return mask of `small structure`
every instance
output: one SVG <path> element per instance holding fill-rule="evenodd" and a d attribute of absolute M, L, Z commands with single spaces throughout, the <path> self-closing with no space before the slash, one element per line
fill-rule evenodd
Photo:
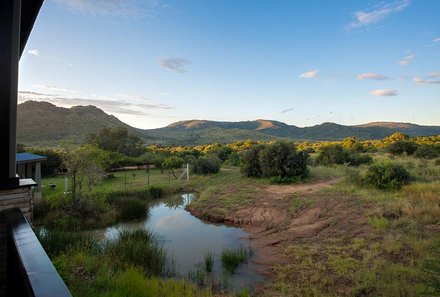
<path fill-rule="evenodd" d="M 16 171 L 20 178 L 24 179 L 29 178 L 35 181 L 37 185 L 34 189 L 35 190 L 34 195 L 34 199 L 38 201 L 41 197 L 41 162 L 47 160 L 46 156 L 37 155 L 28 153 L 17 153 L 16 156 L 17 171 Z"/>

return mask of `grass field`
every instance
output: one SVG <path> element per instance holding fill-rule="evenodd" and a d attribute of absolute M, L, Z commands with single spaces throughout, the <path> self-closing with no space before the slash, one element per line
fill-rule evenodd
<path fill-rule="evenodd" d="M 440 167 L 431 160 L 423 160 L 405 156 L 396 158 L 378 152 L 373 156 L 376 161 L 386 159 L 403 166 L 411 173 L 412 182 L 400 190 L 390 191 L 379 190 L 365 184 L 363 178 L 368 167 L 364 165 L 356 168 L 341 165 L 332 167 L 310 166 L 310 177 L 300 183 L 287 185 L 272 185 L 265 179 L 244 178 L 236 167 L 223 167 L 219 173 L 205 176 L 191 175 L 191 180 L 177 183 L 175 179 L 169 182 L 168 175 L 157 170 L 151 170 L 150 185 L 163 185 L 169 192 L 184 189 L 198 192 L 198 198 L 187 207 L 196 216 L 212 221 L 234 223 L 253 233 L 257 253 L 268 259 L 266 263 L 269 280 L 258 293 L 262 296 L 418 296 L 424 294 L 436 297 L 436 273 L 426 268 L 428 263 L 440 268 L 440 256 L 436 249 L 440 241 Z M 101 182 L 93 188 L 93 193 L 143 189 L 147 187 L 147 176 L 145 170 L 114 172 L 114 178 Z M 62 195 L 64 181 L 63 177 L 43 179 L 43 195 L 49 199 Z M 57 184 L 56 190 L 50 190 L 47 186 L 51 183 Z"/>

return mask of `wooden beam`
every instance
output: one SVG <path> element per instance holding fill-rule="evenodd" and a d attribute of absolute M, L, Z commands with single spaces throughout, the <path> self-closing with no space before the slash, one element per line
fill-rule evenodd
<path fill-rule="evenodd" d="M 16 175 L 16 132 L 17 110 L 18 84 L 18 72 L 20 52 L 20 33 L 21 11 L 21 0 L 1 0 L 0 3 L 0 96 L 0 137 L 3 137 L 0 141 L 0 188 L 15 187 L 19 185 L 19 181 Z"/>

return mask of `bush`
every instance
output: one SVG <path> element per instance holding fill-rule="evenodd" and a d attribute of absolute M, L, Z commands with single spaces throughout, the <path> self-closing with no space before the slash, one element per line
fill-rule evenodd
<path fill-rule="evenodd" d="M 229 166 L 239 167 L 240 165 L 240 159 L 239 154 L 238 154 L 234 152 L 230 154 L 228 158 L 225 162 L 225 165 L 231 165 Z"/>
<path fill-rule="evenodd" d="M 388 190 L 396 190 L 409 183 L 411 179 L 411 177 L 409 173 L 403 166 L 394 164 L 388 161 L 385 161 L 380 163 L 374 164 L 369 167 L 367 172 L 365 176 L 365 182 L 379 189 Z"/>
<path fill-rule="evenodd" d="M 400 140 L 391 144 L 387 147 L 387 151 L 392 154 L 395 155 L 401 155 L 405 153 L 408 155 L 412 155 L 418 149 L 418 145 L 415 143 L 411 141 L 405 140 Z"/>
<path fill-rule="evenodd" d="M 247 177 L 261 177 L 261 171 L 259 157 L 259 153 L 261 149 L 262 146 L 254 146 L 252 147 L 251 147 L 247 150 L 242 152 L 240 158 L 240 169 L 241 173 Z"/>
<path fill-rule="evenodd" d="M 64 171 L 65 171 L 64 165 L 63 164 L 63 160 L 60 154 L 57 152 L 53 150 L 31 150 L 30 153 L 39 155 L 47 157 L 47 160 L 41 162 L 41 173 L 42 177 L 47 177 L 54 176 Z"/>
<path fill-rule="evenodd" d="M 415 157 L 419 158 L 430 159 L 434 159 L 440 156 L 440 149 L 437 147 L 433 145 L 422 145 L 418 147 L 414 154 Z"/>
<path fill-rule="evenodd" d="M 306 177 L 308 174 L 307 161 L 308 163 L 308 154 L 302 151 L 298 152 L 293 145 L 282 142 L 276 142 L 272 144 L 256 146 L 244 151 L 241 156 L 241 166 L 240 166 L 242 174 L 249 177 L 265 177 L 274 182 L 291 182 Z"/>
<path fill-rule="evenodd" d="M 196 173 L 197 174 L 203 174 L 218 173 L 220 169 L 221 160 L 214 156 L 210 156 L 208 157 L 202 157 L 194 161 L 192 165 L 192 172 Z"/>
<path fill-rule="evenodd" d="M 117 209 L 119 213 L 119 219 L 123 221 L 137 220 L 142 219 L 146 217 L 148 213 L 148 208 L 145 203 L 139 199 L 135 198 L 126 198 L 128 199 L 123 199 L 119 205 L 118 205 Z"/>
<path fill-rule="evenodd" d="M 440 158 L 438 159 L 436 159 L 434 163 L 435 165 L 440 166 Z"/>
<path fill-rule="evenodd" d="M 330 145 L 322 147 L 318 156 L 316 159 L 316 164 L 321 165 L 328 166 L 334 164 L 343 164 L 347 162 L 349 158 L 349 153 L 342 145 L 336 144 L 338 145 Z"/>
<path fill-rule="evenodd" d="M 161 198 L 164 194 L 164 188 L 160 186 L 150 186 L 147 190 L 147 197 L 157 199 Z"/>
<path fill-rule="evenodd" d="M 284 142 L 277 142 L 263 147 L 259 153 L 259 158 L 262 176 L 264 177 L 275 178 L 280 182 L 290 182 L 288 180 L 305 178 L 308 174 L 307 164 L 308 154 L 301 151 L 297 152 L 294 146 Z"/>
<path fill-rule="evenodd" d="M 360 154 L 354 153 L 350 155 L 349 156 L 347 162 L 349 166 L 359 166 L 365 164 L 369 164 L 373 163 L 373 159 L 370 155 L 364 154 Z"/>

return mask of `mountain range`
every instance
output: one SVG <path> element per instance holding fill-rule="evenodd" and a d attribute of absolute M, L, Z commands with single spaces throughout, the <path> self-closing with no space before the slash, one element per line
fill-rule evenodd
<path fill-rule="evenodd" d="M 261 119 L 250 121 L 229 122 L 202 120 L 192 120 L 176 122 L 165 127 L 156 129 L 140 129 L 132 127 L 122 122 L 114 116 L 108 114 L 94 106 L 76 106 L 69 108 L 59 107 L 47 102 L 27 101 L 18 105 L 17 134 L 17 141 L 22 144 L 45 146 L 56 145 L 65 140 L 70 140 L 79 143 L 83 142 L 87 134 L 97 131 L 104 127 L 124 126 L 144 140 L 146 144 L 177 145 L 194 145 L 212 143 L 229 143 L 248 139 L 266 141 L 280 139 L 307 140 L 313 141 L 326 140 L 337 140 L 352 136 L 362 139 L 380 139 L 390 135 L 395 132 L 402 132 L 411 136 L 440 135 L 440 126 L 426 126 L 408 123 L 386 122 L 374 122 L 361 125 L 342 125 L 328 122 L 318 125 L 303 128 L 277 121 Z"/>

